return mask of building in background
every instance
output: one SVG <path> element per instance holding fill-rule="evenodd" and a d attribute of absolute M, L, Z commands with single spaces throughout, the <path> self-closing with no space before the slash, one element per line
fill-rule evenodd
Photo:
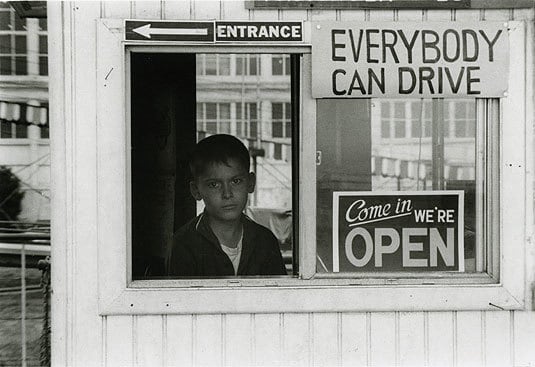
<path fill-rule="evenodd" d="M 12 6 L 6 2 L 0 2 L 0 165 L 7 166 L 21 180 L 25 193 L 19 220 L 32 222 L 50 219 L 50 161 L 48 111 L 48 67 L 47 44 L 47 18 L 21 18 Z"/>
<path fill-rule="evenodd" d="M 196 59 L 197 65 L 197 136 L 198 140 L 210 135 L 220 133 L 232 134 L 240 138 L 252 153 L 261 152 L 256 158 L 257 186 L 251 202 L 251 206 L 287 210 L 291 208 L 292 193 L 291 186 L 292 175 L 291 148 L 291 106 L 290 55 L 286 54 L 199 54 Z"/>

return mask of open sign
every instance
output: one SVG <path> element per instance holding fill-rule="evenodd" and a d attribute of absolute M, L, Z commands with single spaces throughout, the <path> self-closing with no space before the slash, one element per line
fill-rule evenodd
<path fill-rule="evenodd" d="M 333 192 L 333 272 L 356 272 L 431 271 L 464 271 L 464 235 L 463 231 L 464 221 L 464 191 L 427 191 L 425 192 L 394 192 L 384 193 L 362 192 Z"/>

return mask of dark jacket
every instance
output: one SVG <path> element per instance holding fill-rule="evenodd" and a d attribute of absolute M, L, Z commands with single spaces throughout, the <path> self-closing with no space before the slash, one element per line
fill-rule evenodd
<path fill-rule="evenodd" d="M 174 235 L 172 245 L 167 257 L 167 275 L 172 276 L 203 277 L 234 276 L 234 269 L 231 261 L 223 251 L 204 214 L 201 214 L 178 230 Z M 242 217 L 243 229 L 242 251 L 237 273 L 238 276 L 245 276 L 260 275 L 264 276 L 273 275 L 287 275 L 281 254 L 278 241 L 270 230 L 260 225 L 243 215 Z"/>

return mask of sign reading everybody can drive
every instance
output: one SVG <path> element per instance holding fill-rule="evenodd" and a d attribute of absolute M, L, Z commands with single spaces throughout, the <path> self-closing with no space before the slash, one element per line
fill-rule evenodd
<path fill-rule="evenodd" d="M 333 192 L 333 272 L 388 272 L 411 271 L 464 271 L 464 191 L 420 191 L 410 192 L 376 193 L 372 192 Z"/>
<path fill-rule="evenodd" d="M 389 22 L 313 22 L 312 28 L 312 93 L 314 98 L 405 97 L 445 97 L 449 96 L 502 97 L 506 94 L 508 82 L 509 42 L 507 23 L 502 22 L 456 23 L 424 22 L 417 23 Z"/>

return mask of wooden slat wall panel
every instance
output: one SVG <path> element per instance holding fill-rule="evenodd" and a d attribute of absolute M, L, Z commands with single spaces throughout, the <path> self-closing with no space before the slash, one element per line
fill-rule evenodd
<path fill-rule="evenodd" d="M 510 313 L 508 312 L 495 311 L 497 312 L 484 312 L 484 326 L 483 324 L 485 339 L 485 358 L 486 366 L 508 366 L 512 365 L 511 334 Z"/>
<path fill-rule="evenodd" d="M 133 316 L 108 316 L 105 321 L 106 327 L 106 342 L 105 349 L 106 353 L 105 360 L 105 365 L 110 367 L 119 366 L 132 366 L 134 362 L 133 358 L 134 354 L 133 347 L 134 342 L 133 337 L 135 330 L 133 330 Z"/>
<path fill-rule="evenodd" d="M 471 9 L 469 10 L 454 10 L 455 18 L 456 21 L 474 21 L 481 20 L 482 13 L 480 10 L 476 9 Z"/>
<path fill-rule="evenodd" d="M 505 21 L 512 20 L 513 18 L 513 11 L 509 9 L 497 9 L 495 10 L 490 11 L 488 10 L 484 10 L 484 16 L 486 21 Z"/>
<path fill-rule="evenodd" d="M 248 314 L 238 314 L 236 315 L 230 314 L 224 316 L 224 365 L 229 366 L 249 366 L 253 365 L 253 343 L 252 316 Z"/>
<path fill-rule="evenodd" d="M 162 3 L 162 7 L 163 19 L 185 20 L 189 20 L 191 17 L 191 2 L 187 0 L 180 1 L 170 1 Z"/>
<path fill-rule="evenodd" d="M 398 357 L 397 356 L 399 366 L 419 366 L 425 364 L 425 357 L 424 348 L 425 344 L 424 321 L 424 314 L 421 312 L 400 312 L 397 316 L 397 335 L 399 348 Z"/>
<path fill-rule="evenodd" d="M 222 339 L 222 315 L 195 315 L 194 318 L 193 331 L 194 347 L 194 364 L 200 366 L 217 366 L 222 365 L 223 360 Z"/>
<path fill-rule="evenodd" d="M 221 2 L 216 0 L 206 0 L 204 1 L 197 1 L 193 2 L 193 10 L 192 19 L 200 20 L 205 19 L 221 19 Z"/>
<path fill-rule="evenodd" d="M 431 312 L 423 314 L 427 318 L 426 326 L 428 355 L 428 365 L 433 366 L 452 366 L 454 362 L 454 325 L 452 312 Z"/>
<path fill-rule="evenodd" d="M 482 322 L 482 312 L 478 311 L 467 311 L 465 312 L 457 312 L 456 319 L 457 330 L 456 337 L 457 361 L 457 366 L 478 366 L 483 364 L 483 357 Z"/>
<path fill-rule="evenodd" d="M 395 329 L 395 312 L 385 312 L 383 313 L 370 313 L 371 320 L 370 325 L 371 329 L 370 350 L 370 365 L 375 366 L 393 366 L 396 362 L 396 355 L 397 343 Z"/>
<path fill-rule="evenodd" d="M 433 365 L 528 365 L 535 360 L 535 349 L 532 342 L 535 337 L 535 312 L 518 312 L 514 314 L 514 324 L 511 324 L 512 314 L 508 312 L 474 312 L 449 312 L 309 314 L 207 315 L 135 316 L 110 316 L 101 319 L 105 332 L 103 349 L 106 353 L 104 358 L 106 366 L 129 365 L 193 365 L 282 365 L 378 365 Z M 438 21 L 508 20 L 512 17 L 534 16 L 532 10 L 498 11 L 461 10 L 418 11 L 283 11 L 248 11 L 241 1 L 223 2 L 216 1 L 142 2 L 112 2 L 102 3 L 102 16 L 111 18 L 194 19 L 248 19 L 261 21 L 278 20 L 328 20 L 359 21 L 367 19 L 374 21 L 419 21 L 423 19 Z M 89 318 L 84 313 L 94 314 L 91 302 L 83 306 L 78 299 L 77 310 L 80 320 Z M 93 85 L 77 90 L 77 98 L 91 98 Z M 93 71 L 86 64 L 94 62 L 94 56 L 84 60 L 77 59 L 77 67 Z M 91 104 L 78 110 L 78 114 L 91 114 Z M 91 133 L 89 126 L 74 132 L 78 136 Z M 77 179 L 84 179 L 91 172 L 77 172 Z M 87 340 L 91 332 L 84 328 L 87 335 L 76 336 Z M 82 342 L 77 355 L 87 348 Z M 98 336 L 92 343 L 100 344 Z M 77 42 L 84 42 L 83 38 L 77 38 Z M 82 208 L 89 204 L 83 201 Z"/>
<path fill-rule="evenodd" d="M 244 1 L 223 1 L 221 10 L 222 14 L 222 19 L 235 20 L 249 20 L 250 10 L 246 9 Z"/>
<path fill-rule="evenodd" d="M 165 365 L 170 366 L 189 366 L 193 365 L 193 332 L 192 323 L 193 317 L 190 315 L 171 315 L 173 316 L 167 316 L 164 338 L 165 348 Z"/>
<path fill-rule="evenodd" d="M 392 10 L 369 10 L 369 20 L 372 21 L 393 21 L 395 12 Z"/>
<path fill-rule="evenodd" d="M 307 21 L 308 19 L 309 14 L 308 10 L 294 10 L 288 11 L 290 10 L 286 10 L 282 12 L 281 16 L 281 20 L 290 21 Z"/>
<path fill-rule="evenodd" d="M 528 312 L 514 312 L 514 344 L 515 352 L 513 364 L 515 366 L 535 366 L 535 312 Z"/>
<path fill-rule="evenodd" d="M 423 10 L 400 10 L 398 11 L 397 12 L 397 20 L 400 21 L 422 21 L 423 17 Z"/>
<path fill-rule="evenodd" d="M 104 18 L 132 18 L 131 3 L 127 1 L 102 1 L 102 9 L 103 7 L 102 16 Z"/>
<path fill-rule="evenodd" d="M 513 16 L 514 20 L 532 20 L 534 19 L 535 11 L 532 7 L 531 9 L 514 9 Z"/>
<path fill-rule="evenodd" d="M 454 11 L 452 10 L 435 10 L 431 11 L 425 11 L 424 15 L 422 16 L 428 21 L 449 21 L 453 20 L 454 16 Z"/>
<path fill-rule="evenodd" d="M 170 316 L 109 316 L 102 319 L 106 334 L 104 349 L 106 353 L 105 362 L 106 366 L 127 365 L 209 366 L 216 365 L 241 366 L 261 366 L 270 365 L 291 366 L 312 365 L 316 366 L 335 365 L 352 366 L 356 365 L 443 366 L 482 366 L 529 365 L 535 361 L 535 350 L 533 343 L 535 336 L 535 312 L 515 312 L 514 325 L 510 323 L 512 313 L 503 311 L 491 312 L 464 312 L 351 313 L 342 314 L 334 313 L 312 314 L 209 315 L 201 316 L 182 315 Z"/>
<path fill-rule="evenodd" d="M 253 341 L 253 365 L 264 366 L 272 366 L 279 365 L 283 348 L 282 331 L 281 325 L 283 321 L 282 315 L 276 314 L 257 314 L 253 316 L 252 325 L 254 330 Z"/>
<path fill-rule="evenodd" d="M 368 321 L 369 317 L 364 313 L 343 313 L 341 316 L 340 330 L 341 336 L 341 358 L 342 366 L 357 366 L 368 365 L 369 358 Z"/>
<path fill-rule="evenodd" d="M 88 365 L 100 364 L 102 345 L 101 319 L 98 315 L 98 289 L 95 274 L 98 274 L 97 253 L 97 212 L 96 165 L 96 93 L 95 87 L 96 73 L 96 29 L 94 19 L 99 18 L 101 13 L 100 2 L 77 2 L 70 5 L 74 22 L 73 35 L 74 66 L 73 73 L 73 137 L 73 151 L 70 159 L 73 167 L 73 184 L 74 188 L 73 199 L 73 243 L 69 244 L 73 249 L 73 254 L 69 261 L 75 265 L 72 275 L 73 285 L 71 300 L 75 300 L 71 308 L 74 312 L 73 324 L 69 326 L 73 329 L 74 351 L 74 360 L 85 359 Z M 88 354 L 87 349 L 96 352 Z"/>
<path fill-rule="evenodd" d="M 340 314 L 336 313 L 318 313 L 313 315 L 313 341 L 312 345 L 313 361 L 314 366 L 340 365 L 340 347 L 341 345 L 339 324 L 341 320 Z"/>
<path fill-rule="evenodd" d="M 282 355 L 283 361 L 283 365 L 288 366 L 308 366 L 311 362 L 311 352 L 310 348 L 312 335 L 311 336 L 313 318 L 313 314 L 299 314 L 283 314 L 283 351 Z"/>
<path fill-rule="evenodd" d="M 137 366 L 162 366 L 165 358 L 164 354 L 163 331 L 163 316 L 158 315 L 152 316 L 134 316 L 136 328 L 135 359 L 134 357 Z"/>
<path fill-rule="evenodd" d="M 132 1 L 132 13 L 134 18 L 139 19 L 162 19 L 162 10 L 160 1 Z"/>
<path fill-rule="evenodd" d="M 337 12 L 333 10 L 327 10 L 321 11 L 313 10 L 311 11 L 310 12 L 310 19 L 314 21 L 327 20 L 336 20 L 337 14 Z"/>
<path fill-rule="evenodd" d="M 251 20 L 260 21 L 275 21 L 279 20 L 279 17 L 282 11 L 276 10 L 251 10 L 250 12 L 250 16 Z"/>
<path fill-rule="evenodd" d="M 363 10 L 353 10 L 349 11 L 345 11 L 341 12 L 340 16 L 340 20 L 343 21 L 362 21 L 366 20 L 366 12 Z"/>

